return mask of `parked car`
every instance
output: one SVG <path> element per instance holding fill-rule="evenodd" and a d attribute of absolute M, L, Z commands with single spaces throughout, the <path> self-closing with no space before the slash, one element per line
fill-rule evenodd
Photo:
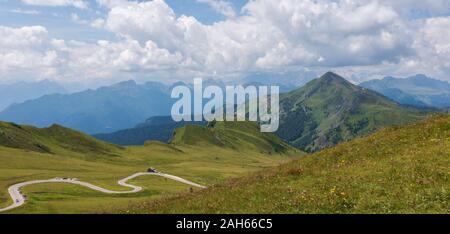
<path fill-rule="evenodd" d="M 150 168 L 146 171 L 149 173 L 158 173 L 158 171 L 154 168 Z"/>

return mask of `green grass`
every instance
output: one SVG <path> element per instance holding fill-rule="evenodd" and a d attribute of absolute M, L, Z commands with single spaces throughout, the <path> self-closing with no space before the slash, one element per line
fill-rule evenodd
<path fill-rule="evenodd" d="M 195 145 L 199 146 L 204 145 L 212 145 L 238 151 L 244 149 L 251 151 L 259 152 L 264 154 L 291 153 L 297 152 L 290 146 L 274 135 L 267 133 L 261 133 L 259 125 L 251 122 L 210 122 L 207 127 L 192 125 L 188 125 L 175 131 L 172 143 L 174 145 Z"/>
<path fill-rule="evenodd" d="M 184 194 L 156 201 L 149 201 L 132 204 L 125 210 L 138 213 L 335 213 L 450 213 L 450 116 L 437 116 L 413 125 L 383 129 L 372 135 L 356 139 L 271 169 L 267 169 L 241 178 L 228 180 L 227 182 L 193 194 Z"/>
<path fill-rule="evenodd" d="M 238 137 L 231 139 L 226 129 L 218 130 L 208 129 L 206 134 L 197 137 L 196 129 L 185 131 L 188 136 L 205 139 L 212 136 L 227 139 L 227 143 L 242 147 L 234 148 L 224 147 L 199 140 L 200 145 L 179 142 L 170 145 L 158 142 L 148 142 L 144 145 L 124 148 L 98 141 L 81 133 L 57 126 L 47 129 L 42 129 L 5 123 L 1 123 L 0 130 L 7 141 L 0 141 L 0 207 L 5 207 L 11 203 L 7 188 L 15 183 L 39 179 L 49 179 L 57 177 L 68 177 L 91 183 L 112 190 L 128 190 L 117 184 L 117 181 L 137 172 L 144 172 L 150 167 L 154 167 L 163 172 L 185 178 L 194 182 L 209 186 L 223 181 L 229 178 L 240 176 L 289 161 L 294 157 L 302 155 L 302 153 L 284 144 L 283 153 L 260 151 L 255 150 L 260 143 L 262 148 L 268 150 L 272 149 L 268 145 L 281 146 L 279 140 L 258 132 L 247 131 L 248 139 Z M 182 192 L 190 191 L 190 187 L 179 183 L 149 176 L 144 176 L 129 182 L 138 185 L 142 185 L 145 190 L 141 193 L 122 195 L 108 195 L 72 185 L 58 184 L 44 184 L 34 185 L 24 188 L 24 192 L 30 199 L 25 205 L 8 213 L 95 213 L 112 212 L 118 208 L 126 208 L 132 202 L 146 201 L 170 196 Z M 45 152 L 35 148 L 36 143 L 46 147 Z"/>

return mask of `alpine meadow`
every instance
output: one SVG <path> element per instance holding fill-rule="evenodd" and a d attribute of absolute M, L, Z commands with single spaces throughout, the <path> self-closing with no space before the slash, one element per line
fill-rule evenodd
<path fill-rule="evenodd" d="M 46 230 L 58 230 L 113 227 L 118 232 L 130 232 L 134 229 L 188 232 L 280 232 L 284 230 L 332 229 L 386 231 L 391 224 L 416 230 L 447 224 L 450 208 L 450 0 L 183 0 L 2 0 L 0 6 L 0 224 L 17 228 L 27 225 Z"/>

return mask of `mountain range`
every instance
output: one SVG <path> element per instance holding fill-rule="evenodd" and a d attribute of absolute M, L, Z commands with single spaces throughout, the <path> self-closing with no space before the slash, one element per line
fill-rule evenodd
<path fill-rule="evenodd" d="M 111 132 L 132 127 L 146 119 L 152 116 L 163 115 L 169 115 L 173 100 L 170 98 L 169 87 L 163 85 L 158 83 L 150 82 L 140 85 L 131 80 L 106 87 L 70 94 L 58 94 L 48 95 L 19 104 L 15 104 L 10 106 L 0 113 L 0 119 L 4 121 L 14 122 L 20 124 L 27 124 L 39 127 L 47 127 L 53 124 L 57 124 L 92 134 L 98 133 Z"/>
<path fill-rule="evenodd" d="M 172 105 L 176 100 L 170 98 L 172 88 L 179 85 L 188 86 L 192 91 L 192 84 L 180 82 L 169 85 L 156 82 L 148 82 L 144 84 L 137 84 L 134 80 L 130 80 L 93 90 L 89 90 L 68 94 L 55 94 L 47 95 L 12 105 L 0 112 L 0 120 L 42 127 L 46 127 L 57 124 L 78 130 L 90 134 L 96 134 L 111 133 L 134 127 L 149 118 L 156 116 L 169 116 Z M 164 126 L 151 126 L 157 127 L 157 131 L 164 130 L 160 133 L 154 133 L 142 132 L 142 126 L 140 134 L 133 139 L 116 142 L 120 137 L 108 137 L 104 135 L 99 136 L 116 143 L 131 144 L 141 144 L 144 138 L 167 141 L 167 133 L 178 127 L 185 126 L 181 124 L 166 123 L 172 126 L 167 129 L 163 129 Z M 224 91 L 226 85 L 234 85 L 217 80 L 210 79 L 203 82 L 204 87 L 211 85 L 219 86 Z M 262 83 L 250 82 L 243 86 L 264 84 Z M 129 135 L 129 131 L 121 131 L 119 135 Z M 286 90 L 291 90 L 292 86 L 281 86 Z M 14 92 L 22 94 L 21 89 Z"/>
<path fill-rule="evenodd" d="M 21 103 L 25 101 L 38 98 L 45 95 L 58 93 L 62 94 L 66 92 L 65 88 L 55 82 L 47 80 L 36 82 L 20 82 L 9 84 L 0 84 L 0 111 L 11 105 L 17 103 Z"/>
<path fill-rule="evenodd" d="M 380 80 L 373 80 L 361 83 L 360 86 L 369 89 L 373 90 L 382 94 L 401 104 L 419 107 L 436 108 L 442 109 L 450 107 L 450 83 L 430 78 L 424 75 L 419 75 L 403 78 L 386 77 Z"/>
<path fill-rule="evenodd" d="M 280 99 L 280 127 L 276 133 L 280 138 L 304 151 L 313 152 L 372 132 L 382 127 L 408 123 L 419 120 L 425 117 L 427 113 L 411 107 L 402 106 L 375 92 L 354 85 L 336 74 L 330 72 L 289 93 L 281 94 Z M 135 127 L 108 134 L 101 134 L 95 135 L 96 138 L 120 145 L 140 145 L 149 140 L 155 140 L 169 142 L 175 129 L 193 123 L 189 122 L 175 123 L 170 116 L 167 117 L 154 117 Z"/>

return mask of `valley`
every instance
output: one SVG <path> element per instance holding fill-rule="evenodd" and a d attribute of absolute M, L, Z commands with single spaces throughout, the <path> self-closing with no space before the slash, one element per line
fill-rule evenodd
<path fill-rule="evenodd" d="M 156 142 L 148 142 L 143 146 L 121 147 L 101 142 L 81 133 L 59 126 L 43 129 L 6 123 L 2 123 L 0 130 L 0 206 L 4 208 L 12 203 L 7 187 L 22 182 L 55 178 L 74 178 L 108 190 L 123 191 L 128 190 L 117 184 L 119 180 L 135 173 L 146 171 L 150 167 L 156 168 L 161 172 L 177 176 L 199 184 L 208 186 L 219 183 L 227 178 L 240 176 L 288 161 L 303 154 L 273 136 L 260 133 L 258 126 L 252 123 L 243 123 L 243 127 L 218 125 L 214 127 L 191 126 L 186 129 L 180 129 L 175 142 L 171 144 Z M 22 191 L 27 197 L 27 204 L 6 213 L 101 213 L 114 208 L 125 207 L 132 201 L 141 201 L 166 197 L 183 191 L 188 192 L 197 188 L 160 177 L 140 177 L 130 180 L 130 184 L 143 187 L 143 191 L 131 194 L 105 194 L 72 184 L 46 183 L 27 186 Z M 238 133 L 242 137 L 233 137 Z M 224 143 L 231 147 L 223 147 Z M 55 137 L 61 140 L 55 141 Z"/>

